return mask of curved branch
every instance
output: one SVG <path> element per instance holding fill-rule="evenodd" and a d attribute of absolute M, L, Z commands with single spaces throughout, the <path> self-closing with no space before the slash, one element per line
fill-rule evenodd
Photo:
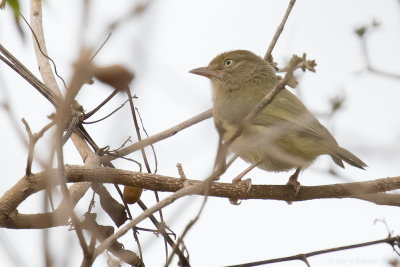
<path fill-rule="evenodd" d="M 37 61 L 42 78 L 47 87 L 51 89 L 60 99 L 62 97 L 61 92 L 55 79 L 51 67 L 47 54 L 47 49 L 45 43 L 43 28 L 42 23 L 42 2 L 37 0 L 30 0 L 30 18 L 32 30 L 36 37 L 33 41 L 34 45 L 34 49 L 36 54 Z"/>
<path fill-rule="evenodd" d="M 62 95 L 52 71 L 49 59 L 47 55 L 47 50 L 44 35 L 42 21 L 42 0 L 31 0 L 30 13 L 30 17 L 32 30 L 35 35 L 34 42 L 33 40 L 38 66 L 44 83 L 51 91 L 54 94 L 60 99 L 62 99 Z M 80 154 L 84 162 L 88 155 L 93 153 L 88 144 L 84 141 L 82 137 L 75 133 L 74 132 L 71 136 L 72 141 Z"/>
<path fill-rule="evenodd" d="M 67 225 L 69 217 L 68 215 L 67 208 L 68 202 L 64 200 L 61 202 L 57 209 L 52 212 L 33 214 L 19 214 L 16 209 L 19 204 L 26 199 L 30 195 L 40 190 L 33 189 L 37 187 L 41 187 L 42 183 L 46 183 L 46 175 L 37 181 L 41 184 L 39 186 L 31 184 L 29 179 L 25 177 L 18 182 L 12 189 L 5 193 L 0 202 L 0 209 L 3 213 L 0 219 L 0 226 L 15 229 L 41 229 L 59 226 Z M 83 183 L 77 183 L 70 186 L 69 191 L 74 207 L 87 191 L 91 184 L 88 181 Z M 3 226 L 4 222 L 7 226 Z M 2 205 L 5 203 L 9 205 Z"/>

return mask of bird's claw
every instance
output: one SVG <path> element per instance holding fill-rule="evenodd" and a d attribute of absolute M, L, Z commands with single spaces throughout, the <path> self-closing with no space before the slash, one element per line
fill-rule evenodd
<path fill-rule="evenodd" d="M 293 188 L 295 192 L 293 196 L 291 197 L 295 198 L 299 193 L 301 185 L 300 184 L 297 180 L 292 179 L 288 179 L 290 180 L 285 184 Z"/>
<path fill-rule="evenodd" d="M 252 185 L 251 179 L 250 178 L 244 179 L 246 180 L 236 179 L 236 178 L 232 180 L 232 184 L 238 185 L 240 186 L 244 186 L 246 189 L 246 193 L 249 193 L 251 189 Z M 241 201 L 240 201 L 237 199 L 230 198 L 229 200 L 231 204 L 236 205 L 240 205 Z"/>
<path fill-rule="evenodd" d="M 236 184 L 240 186 L 245 186 L 246 188 L 246 192 L 249 193 L 251 189 L 252 185 L 252 182 L 250 178 L 246 178 L 248 179 L 237 181 L 232 181 L 233 184 Z"/>

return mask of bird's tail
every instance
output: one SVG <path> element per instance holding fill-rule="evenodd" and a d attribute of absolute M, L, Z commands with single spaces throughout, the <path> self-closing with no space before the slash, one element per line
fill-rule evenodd
<path fill-rule="evenodd" d="M 343 148 L 339 147 L 338 146 L 336 150 L 335 148 L 335 152 L 331 154 L 331 156 L 334 162 L 339 166 L 343 168 L 344 168 L 344 166 L 342 160 L 353 166 L 357 167 L 361 169 L 366 169 L 364 168 L 368 166 L 365 163 L 353 154 L 347 150 Z"/>

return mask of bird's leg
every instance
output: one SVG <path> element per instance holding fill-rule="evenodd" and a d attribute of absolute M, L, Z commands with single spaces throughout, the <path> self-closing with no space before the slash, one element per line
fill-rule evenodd
<path fill-rule="evenodd" d="M 232 184 L 242 184 L 246 186 L 247 188 L 247 192 L 249 192 L 251 188 L 251 180 L 250 178 L 243 180 L 242 179 L 244 176 L 262 162 L 260 161 L 253 164 L 247 168 L 241 173 L 232 180 Z M 241 203 L 237 200 L 239 199 L 234 199 L 230 198 L 229 200 L 231 204 L 235 205 L 239 205 Z"/>
<path fill-rule="evenodd" d="M 250 181 L 249 190 L 251 186 L 251 181 L 252 180 L 248 179 L 242 181 L 242 179 L 244 176 L 258 165 L 262 162 L 261 161 L 257 161 L 259 162 L 254 163 L 250 166 L 247 168 L 241 173 L 232 180 L 232 184 L 244 183 L 248 184 Z"/>
<path fill-rule="evenodd" d="M 301 170 L 301 168 L 297 168 L 294 174 L 290 176 L 290 177 L 286 185 L 289 185 L 293 187 L 295 191 L 295 194 L 292 196 L 295 197 L 298 195 L 300 188 L 300 184 L 297 180 L 300 172 Z"/>

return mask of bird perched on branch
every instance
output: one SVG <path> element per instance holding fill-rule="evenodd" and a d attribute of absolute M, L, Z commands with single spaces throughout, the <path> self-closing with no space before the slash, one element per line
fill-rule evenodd
<path fill-rule="evenodd" d="M 344 168 L 343 161 L 353 166 L 364 169 L 367 165 L 357 157 L 347 150 L 339 146 L 329 131 L 313 116 L 299 99 L 287 89 L 282 89 L 270 104 L 263 108 L 253 120 L 244 125 L 240 136 L 235 139 L 231 145 L 231 149 L 243 159 L 252 164 L 246 171 L 234 179 L 234 183 L 240 182 L 242 177 L 253 168 L 257 167 L 269 171 L 286 171 L 292 169 L 297 169 L 291 177 L 287 183 L 294 187 L 296 197 L 300 188 L 300 184 L 297 180 L 300 170 L 306 168 L 319 156 L 325 154 L 329 155 L 338 166 Z M 220 54 L 212 60 L 208 66 L 194 69 L 189 72 L 211 79 L 213 102 L 213 115 L 216 129 L 225 142 L 234 136 L 238 129 L 243 126 L 243 121 L 247 116 L 265 96 L 269 92 L 279 83 L 280 79 L 272 65 L 262 58 L 247 50 L 235 50 Z"/>

